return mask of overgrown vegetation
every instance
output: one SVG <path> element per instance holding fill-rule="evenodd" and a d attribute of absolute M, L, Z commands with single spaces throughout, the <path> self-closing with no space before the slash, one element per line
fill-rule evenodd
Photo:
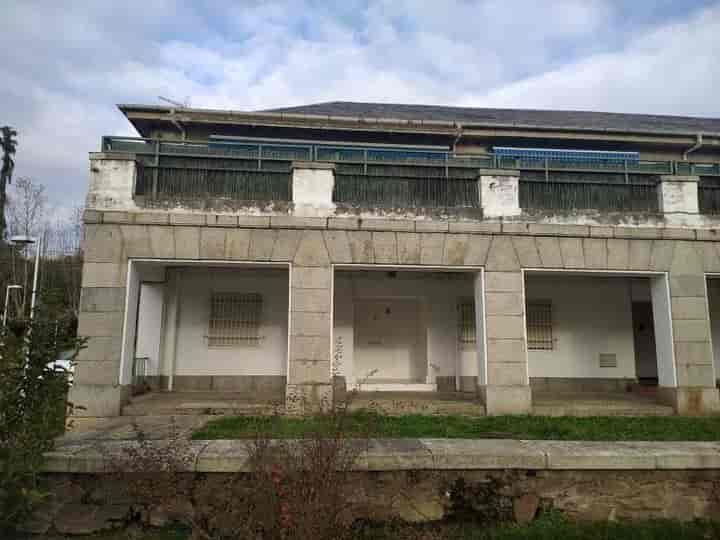
<path fill-rule="evenodd" d="M 21 522 L 47 496 L 39 488 L 38 479 L 43 463 L 43 454 L 53 448 L 53 438 L 63 432 L 67 409 L 68 374 L 62 368 L 53 368 L 50 364 L 58 358 L 61 352 L 71 350 L 76 355 L 83 343 L 69 333 L 67 320 L 48 315 L 44 308 L 39 308 L 33 321 L 24 333 L 17 335 L 0 329 L 2 336 L 0 340 L 0 531 L 8 531 Z"/>
<path fill-rule="evenodd" d="M 569 417 L 513 416 L 475 417 L 410 414 L 401 416 L 389 416 L 366 410 L 348 412 L 345 419 L 345 431 L 349 435 L 366 433 L 370 427 L 376 436 L 390 438 L 459 438 L 472 439 L 495 438 L 546 440 L 627 441 L 720 441 L 720 417 Z M 267 416 L 255 416 L 221 417 L 211 421 L 204 427 L 193 434 L 193 439 L 252 439 L 258 431 L 267 433 L 274 438 L 285 439 L 302 438 L 305 432 L 330 434 L 332 427 L 325 416 L 318 415 L 305 417 Z"/>

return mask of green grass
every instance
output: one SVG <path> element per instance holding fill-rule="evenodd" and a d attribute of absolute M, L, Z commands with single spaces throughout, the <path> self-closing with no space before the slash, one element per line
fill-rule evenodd
<path fill-rule="evenodd" d="M 472 439 L 495 438 L 546 440 L 628 441 L 720 441 L 720 417 L 561 417 L 521 416 L 469 417 L 453 415 L 447 416 L 422 415 L 388 416 L 366 411 L 358 411 L 347 415 L 344 433 L 348 436 L 362 436 L 366 434 L 380 438 L 457 438 Z M 327 434 L 331 432 L 332 421 L 326 416 L 293 417 L 275 416 L 224 416 L 213 420 L 193 434 L 193 439 L 248 439 L 260 435 L 275 438 L 301 438 L 313 433 Z"/>

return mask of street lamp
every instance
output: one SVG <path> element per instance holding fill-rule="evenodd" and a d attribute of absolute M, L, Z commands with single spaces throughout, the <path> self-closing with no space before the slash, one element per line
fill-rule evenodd
<path fill-rule="evenodd" d="M 15 284 L 13 285 L 9 285 L 6 287 L 6 291 L 2 323 L 3 328 L 6 327 L 8 314 L 9 298 L 11 288 L 12 289 L 22 289 L 24 286 Z"/>
<path fill-rule="evenodd" d="M 30 319 L 32 322 L 34 315 L 38 282 L 39 266 L 40 254 L 42 246 L 42 239 L 38 239 L 27 235 L 17 235 L 11 237 L 10 241 L 12 244 L 24 247 L 31 244 L 36 244 L 36 253 L 31 300 L 30 313 Z"/>

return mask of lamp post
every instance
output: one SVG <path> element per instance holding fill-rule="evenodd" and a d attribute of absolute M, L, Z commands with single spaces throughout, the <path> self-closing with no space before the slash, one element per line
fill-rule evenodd
<path fill-rule="evenodd" d="M 10 242 L 16 245 L 24 247 L 31 244 L 36 244 L 36 250 L 34 272 L 31 298 L 30 313 L 30 321 L 33 320 L 35 308 L 38 282 L 40 255 L 42 248 L 42 237 L 39 239 L 25 235 L 17 235 L 10 238 Z"/>
<path fill-rule="evenodd" d="M 13 284 L 15 285 L 9 285 L 6 287 L 6 291 L 2 323 L 3 329 L 7 324 L 8 313 L 9 301 L 10 289 L 23 289 L 22 285 Z"/>

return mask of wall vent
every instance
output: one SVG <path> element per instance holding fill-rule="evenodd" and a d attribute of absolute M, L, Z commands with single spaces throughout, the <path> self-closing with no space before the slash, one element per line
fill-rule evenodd
<path fill-rule="evenodd" d="M 617 358 L 616 354 L 612 353 L 600 353 L 599 358 L 599 364 L 600 368 L 617 368 Z"/>

